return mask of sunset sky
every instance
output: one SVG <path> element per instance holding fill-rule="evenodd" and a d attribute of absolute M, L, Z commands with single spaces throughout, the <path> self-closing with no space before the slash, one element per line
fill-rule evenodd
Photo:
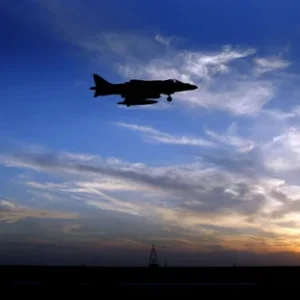
<path fill-rule="evenodd" d="M 169 265 L 300 264 L 300 48 L 299 1 L 272 1 L 162 0 L 141 1 L 50 0 L 4 1 L 0 2 L 1 53 L 0 144 L 0 263 L 103 265 L 147 265 L 151 245 L 155 243 L 161 264 L 167 257 Z M 94 98 L 89 88 L 94 85 L 92 73 L 98 74 L 114 84 L 133 79 L 165 79 L 174 78 L 197 85 L 197 90 L 175 94 L 170 104 L 163 95 L 155 105 L 129 108 L 115 104 L 122 99 L 116 96 Z"/>

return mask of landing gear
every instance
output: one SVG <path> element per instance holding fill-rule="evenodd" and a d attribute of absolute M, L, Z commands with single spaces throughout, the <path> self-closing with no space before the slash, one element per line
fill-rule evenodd
<path fill-rule="evenodd" d="M 170 102 L 172 101 L 172 97 L 170 95 L 167 97 L 167 101 Z"/>

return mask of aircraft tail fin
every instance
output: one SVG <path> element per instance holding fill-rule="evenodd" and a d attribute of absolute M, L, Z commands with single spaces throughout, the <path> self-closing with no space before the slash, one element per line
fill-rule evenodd
<path fill-rule="evenodd" d="M 101 95 L 101 90 L 105 90 L 107 87 L 111 85 L 112 84 L 97 74 L 93 74 L 93 78 L 94 78 L 95 85 L 94 87 L 90 87 L 90 90 L 95 90 L 94 97 L 98 97 L 96 96 Z"/>

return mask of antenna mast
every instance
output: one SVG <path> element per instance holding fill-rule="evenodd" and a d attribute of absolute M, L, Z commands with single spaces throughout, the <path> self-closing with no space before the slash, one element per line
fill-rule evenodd
<path fill-rule="evenodd" d="M 155 248 L 154 249 L 154 245 L 152 245 L 152 248 L 150 252 L 149 261 L 149 267 L 156 267 L 160 266 L 158 264 L 158 260 Z"/>

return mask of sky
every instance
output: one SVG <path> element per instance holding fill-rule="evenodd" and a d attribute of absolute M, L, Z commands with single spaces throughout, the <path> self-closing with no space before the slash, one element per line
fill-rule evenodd
<path fill-rule="evenodd" d="M 23 1 L 11 0 L 0 2 L 1 91 L 0 106 L 0 264 L 104 265 L 109 266 L 147 266 L 151 245 L 155 244 L 160 264 L 167 259 L 170 266 L 227 265 L 297 265 L 300 260 L 300 69 L 299 60 L 300 46 L 299 1 L 283 1 L 233 0 L 229 2 L 213 0 L 198 2 L 189 0 L 111 1 L 79 0 L 33 0 Z M 197 85 L 199 89 L 173 95 L 173 101 L 169 103 L 163 95 L 156 105 L 127 107 L 117 105 L 119 96 L 94 97 L 91 90 L 94 72 L 115 84 L 132 79 L 176 79 Z"/>

